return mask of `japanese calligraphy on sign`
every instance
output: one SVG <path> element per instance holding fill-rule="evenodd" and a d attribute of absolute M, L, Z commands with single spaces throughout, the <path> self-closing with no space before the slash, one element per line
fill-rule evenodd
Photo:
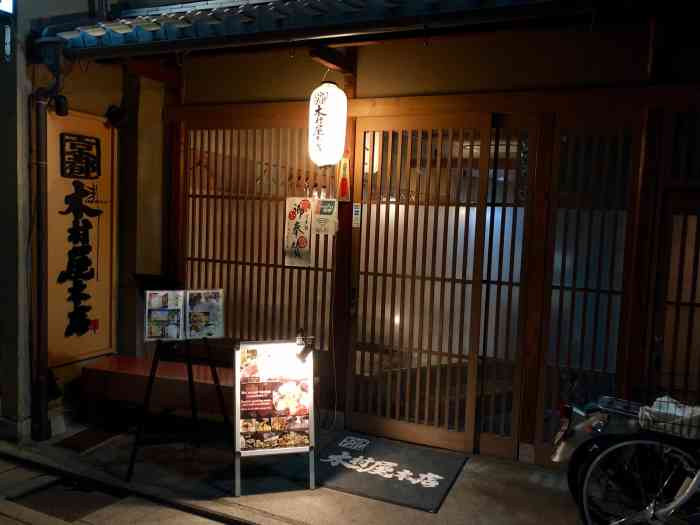
<path fill-rule="evenodd" d="M 325 109 L 328 97 L 328 93 L 324 91 L 319 91 L 314 94 L 312 102 L 313 110 L 313 125 L 312 129 L 314 134 L 315 140 L 314 146 L 320 153 L 323 148 L 323 140 L 326 134 L 326 121 L 327 113 Z"/>
<path fill-rule="evenodd" d="M 309 267 L 311 263 L 311 240 L 312 210 L 311 201 L 306 198 L 288 198 L 286 202 L 285 243 L 285 265 L 297 267 Z"/>
<path fill-rule="evenodd" d="M 86 335 L 92 326 L 89 313 L 93 308 L 86 304 L 92 296 L 87 293 L 87 282 L 95 278 L 95 269 L 93 265 L 91 255 L 93 251 L 90 238 L 90 233 L 93 228 L 91 219 L 99 217 L 103 212 L 99 209 L 89 206 L 90 202 L 96 202 L 97 186 L 87 187 L 82 181 L 76 180 L 72 182 L 74 192 L 66 196 L 64 200 L 66 209 L 58 212 L 62 215 L 72 215 L 71 225 L 68 230 L 68 240 L 72 247 L 68 250 L 66 267 L 59 275 L 57 280 L 58 284 L 70 283 L 68 290 L 68 300 L 73 306 L 73 311 L 68 314 L 68 323 L 65 329 L 65 337 Z"/>
<path fill-rule="evenodd" d="M 97 138 L 71 133 L 61 133 L 60 140 L 61 176 L 65 178 L 74 179 L 98 179 L 101 174 L 101 153 L 100 140 Z"/>
<path fill-rule="evenodd" d="M 321 462 L 328 463 L 333 467 L 341 466 L 347 469 L 366 474 L 378 476 L 385 479 L 394 479 L 412 484 L 424 488 L 434 488 L 439 486 L 440 482 L 445 477 L 432 473 L 425 473 L 415 474 L 411 471 L 400 467 L 398 463 L 379 460 L 371 457 L 359 456 L 352 456 L 348 451 L 343 451 L 339 454 L 331 454 L 326 458 L 320 458 Z"/>

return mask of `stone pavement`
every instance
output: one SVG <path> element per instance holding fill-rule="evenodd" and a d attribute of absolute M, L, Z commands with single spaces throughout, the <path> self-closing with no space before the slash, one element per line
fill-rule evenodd
<path fill-rule="evenodd" d="M 196 508 L 217 512 L 244 523 L 267 525 L 324 525 L 329 524 L 396 525 L 537 525 L 544 523 L 555 525 L 576 525 L 578 521 L 576 510 L 568 493 L 564 474 L 534 466 L 479 456 L 470 459 L 438 513 L 432 514 L 322 488 L 312 491 L 300 490 L 244 496 L 240 498 L 223 497 L 185 501 Z M 133 524 L 140 525 L 164 523 L 175 525 L 214 523 L 209 520 L 155 504 L 137 497 L 128 497 L 72 522 L 81 525 Z M 49 483 L 54 479 L 40 472 L 0 461 L 0 525 L 11 524 L 65 525 L 65 521 L 56 521 L 3 499 L 3 494 L 15 494 L 24 487 Z"/>
<path fill-rule="evenodd" d="M 207 519 L 167 507 L 136 497 L 127 497 L 76 520 L 66 521 L 32 509 L 6 499 L 28 491 L 36 490 L 54 483 L 59 479 L 37 470 L 24 467 L 4 459 L 0 459 L 0 525 L 67 525 L 71 523 L 79 525 L 147 525 L 163 524 L 172 525 L 208 525 L 216 523 Z M 51 502 L 57 508 L 64 503 L 60 501 Z"/>

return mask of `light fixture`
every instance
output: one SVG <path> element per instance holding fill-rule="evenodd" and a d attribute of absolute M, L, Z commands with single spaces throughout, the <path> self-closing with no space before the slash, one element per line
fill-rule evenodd
<path fill-rule="evenodd" d="M 347 120 L 347 95 L 335 83 L 326 81 L 313 91 L 310 98 L 309 115 L 309 155 L 312 161 L 319 167 L 331 166 L 337 164 L 342 158 L 345 148 L 345 140 Z"/>

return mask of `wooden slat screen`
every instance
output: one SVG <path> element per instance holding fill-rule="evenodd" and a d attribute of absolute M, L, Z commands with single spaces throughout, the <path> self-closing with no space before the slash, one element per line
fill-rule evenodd
<path fill-rule="evenodd" d="M 694 211 L 686 210 L 673 213 L 670 252 L 666 255 L 670 258 L 664 309 L 665 325 L 660 375 L 657 381 L 662 390 L 687 402 L 696 403 L 700 398 L 700 327 L 700 251 L 700 208 Z"/>
<path fill-rule="evenodd" d="M 260 127 L 256 129 L 189 129 L 186 134 L 186 247 L 185 251 L 187 282 L 189 288 L 224 288 L 227 297 L 226 336 L 246 340 L 290 339 L 294 337 L 298 328 L 304 328 L 308 335 L 315 335 L 317 349 L 329 349 L 331 344 L 331 308 L 334 237 L 326 235 L 312 237 L 312 264 L 310 268 L 289 268 L 284 265 L 283 240 L 286 196 L 307 196 L 315 189 L 325 189 L 330 198 L 335 195 L 335 174 L 315 167 L 308 159 L 306 129 Z"/>
<path fill-rule="evenodd" d="M 578 382 L 574 401 L 592 400 L 603 394 L 614 394 L 616 390 L 617 353 L 620 337 L 627 214 L 630 186 L 636 153 L 632 132 L 624 128 L 596 131 L 572 129 L 561 129 L 558 134 L 557 188 L 551 224 L 554 243 L 550 314 L 549 340 L 545 373 L 544 442 L 548 441 L 559 423 L 557 408 L 561 399 L 570 398 L 567 390 L 576 378 Z"/>
<path fill-rule="evenodd" d="M 482 130 L 466 126 L 430 128 L 402 126 L 382 128 L 381 123 L 375 129 L 360 130 L 362 190 L 362 231 L 360 251 L 359 316 L 356 334 L 354 412 L 416 425 L 425 425 L 444 432 L 466 432 L 468 425 L 467 367 L 472 323 L 472 298 L 476 259 L 475 250 L 481 166 Z M 466 440 L 456 439 L 457 446 L 466 447 Z"/>
<path fill-rule="evenodd" d="M 492 132 L 485 232 L 482 305 L 483 323 L 481 354 L 484 359 L 481 376 L 480 415 L 480 431 L 510 437 L 513 432 L 513 416 L 518 413 L 513 401 L 518 398 L 514 393 L 517 373 L 516 367 L 520 353 L 520 296 L 523 267 L 525 216 L 529 163 L 529 135 L 527 129 L 494 128 Z"/>

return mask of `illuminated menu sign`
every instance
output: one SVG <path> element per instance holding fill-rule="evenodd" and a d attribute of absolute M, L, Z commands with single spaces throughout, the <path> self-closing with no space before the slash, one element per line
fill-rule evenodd
<path fill-rule="evenodd" d="M 313 420 L 313 354 L 309 354 L 304 361 L 297 356 L 302 348 L 294 342 L 277 342 L 273 343 L 242 343 L 236 354 L 235 368 L 237 372 L 236 389 L 236 450 L 243 456 L 308 452 L 313 443 L 314 435 Z"/>
<path fill-rule="evenodd" d="M 12 14 L 13 12 L 13 4 L 14 0 L 0 0 L 0 11 Z"/>

